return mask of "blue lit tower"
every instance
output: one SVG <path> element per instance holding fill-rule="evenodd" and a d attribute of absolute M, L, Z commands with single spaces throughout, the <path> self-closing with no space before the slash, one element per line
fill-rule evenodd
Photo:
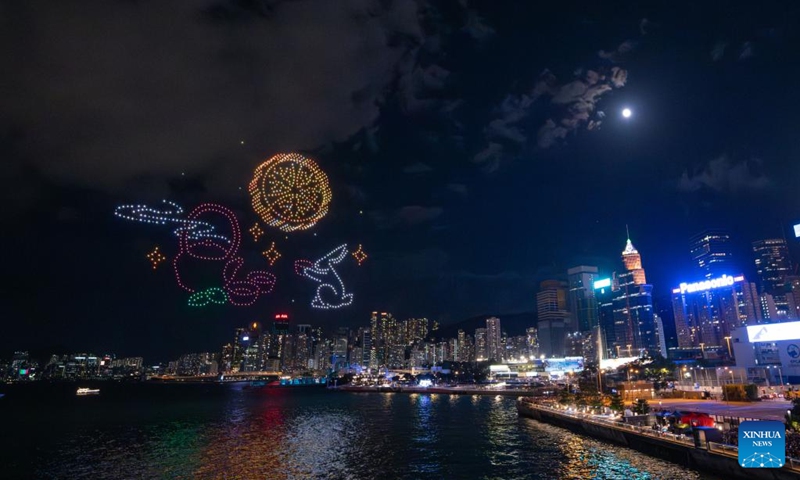
<path fill-rule="evenodd" d="M 752 244 L 755 260 L 755 264 L 761 286 L 761 293 L 766 295 L 762 297 L 764 303 L 773 305 L 762 307 L 764 316 L 774 322 L 778 318 L 794 318 L 797 311 L 794 298 L 791 294 L 791 283 L 789 282 L 792 271 L 791 261 L 786 241 L 782 238 L 775 238 L 755 241 Z"/>
<path fill-rule="evenodd" d="M 720 229 L 707 229 L 691 237 L 689 243 L 689 247 L 692 259 L 703 273 L 706 278 L 713 278 L 736 271 L 732 261 L 732 249 L 730 240 L 730 236 L 727 231 Z"/>

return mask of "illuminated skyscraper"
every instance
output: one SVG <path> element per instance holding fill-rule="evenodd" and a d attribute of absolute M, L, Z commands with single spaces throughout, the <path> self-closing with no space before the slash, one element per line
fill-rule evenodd
<path fill-rule="evenodd" d="M 376 361 L 378 367 L 386 366 L 389 361 L 390 353 L 400 342 L 400 329 L 398 323 L 390 313 L 384 312 L 373 312 L 370 321 L 372 345 L 376 353 Z"/>
<path fill-rule="evenodd" d="M 475 355 L 477 361 L 483 361 L 488 360 L 487 345 L 487 332 L 485 328 L 478 328 L 475 332 Z"/>
<path fill-rule="evenodd" d="M 502 334 L 500 322 L 500 319 L 495 317 L 491 317 L 486 320 L 486 336 L 487 354 L 489 359 L 493 359 L 497 362 L 502 362 L 505 357 L 505 345 L 501 338 Z"/>
<path fill-rule="evenodd" d="M 754 295 L 754 285 L 741 276 L 723 276 L 692 283 L 684 283 L 673 289 L 673 311 L 679 347 L 686 348 L 720 349 L 726 346 L 725 337 L 729 337 L 735 329 L 745 325 L 759 323 L 756 301 L 758 297 Z"/>
<path fill-rule="evenodd" d="M 787 278 L 792 272 L 791 262 L 787 245 L 784 239 L 778 238 L 771 239 L 759 240 L 752 243 L 755 260 L 755 264 L 760 281 L 762 291 L 773 295 L 786 293 L 786 282 Z"/>
<path fill-rule="evenodd" d="M 589 331 L 597 326 L 598 318 L 597 301 L 594 294 L 593 284 L 598 278 L 598 268 L 593 266 L 578 266 L 569 269 L 567 272 L 568 276 L 568 306 L 573 322 L 569 327 L 572 330 L 583 332 Z"/>
<path fill-rule="evenodd" d="M 528 351 L 528 355 L 531 357 L 539 357 L 539 344 L 537 328 L 533 327 L 528 327 L 526 330 L 526 340 Z"/>
<path fill-rule="evenodd" d="M 691 237 L 689 247 L 692 259 L 707 278 L 718 277 L 724 274 L 732 274 L 736 269 L 732 263 L 732 255 L 730 237 L 726 230 L 716 229 L 707 229 Z"/>
<path fill-rule="evenodd" d="M 540 290 L 537 294 L 537 308 L 538 320 L 537 327 L 540 352 L 548 357 L 562 357 L 565 353 L 565 341 L 570 322 L 570 313 L 567 309 L 567 297 L 566 286 L 563 282 L 556 280 L 547 280 L 540 283 Z"/>
<path fill-rule="evenodd" d="M 779 238 L 756 241 L 752 243 L 757 272 L 761 283 L 761 293 L 767 295 L 761 300 L 767 308 L 762 308 L 762 315 L 772 321 L 796 317 L 796 306 L 791 291 L 790 277 L 792 272 L 792 267 L 786 240 Z"/>
<path fill-rule="evenodd" d="M 645 271 L 642 265 L 641 256 L 628 237 L 625 249 L 622 253 L 622 260 L 626 271 L 617 275 L 618 288 L 613 294 L 614 333 L 615 338 L 612 348 L 616 350 L 624 350 L 625 354 L 638 355 L 646 351 L 656 353 L 660 351 L 656 330 L 652 300 L 652 286 L 646 283 Z"/>
<path fill-rule="evenodd" d="M 634 285 L 645 285 L 646 281 L 645 272 L 642 265 L 641 255 L 639 254 L 628 237 L 625 249 L 623 250 L 622 255 L 623 264 L 626 270 L 626 274 L 630 276 L 629 282 Z"/>
<path fill-rule="evenodd" d="M 361 333 L 361 342 L 362 354 L 361 365 L 365 368 L 376 368 L 375 350 L 372 343 L 371 329 L 364 328 Z"/>

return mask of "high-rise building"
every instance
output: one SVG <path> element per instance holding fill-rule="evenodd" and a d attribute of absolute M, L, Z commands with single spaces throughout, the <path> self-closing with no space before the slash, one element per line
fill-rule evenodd
<path fill-rule="evenodd" d="M 754 285 L 750 283 L 741 275 L 735 277 L 724 275 L 711 279 L 690 283 L 681 283 L 679 287 L 673 288 L 673 311 L 679 347 L 684 348 L 720 349 L 726 345 L 725 337 L 730 337 L 732 331 L 742 326 L 758 323 L 759 317 L 755 314 L 757 297 L 753 296 Z"/>
<path fill-rule="evenodd" d="M 540 290 L 537 294 L 537 307 L 538 321 L 537 325 L 540 353 L 548 357 L 563 357 L 565 353 L 565 341 L 570 322 L 570 313 L 567 309 L 567 293 L 565 283 L 557 280 L 547 280 L 540 283 Z"/>
<path fill-rule="evenodd" d="M 539 350 L 539 343 L 537 329 L 536 327 L 528 327 L 526 330 L 528 353 L 528 357 L 537 357 L 540 355 Z"/>
<path fill-rule="evenodd" d="M 732 260 L 732 250 L 730 236 L 727 231 L 720 229 L 706 229 L 690 238 L 689 247 L 692 259 L 705 276 L 707 278 L 715 278 L 725 274 L 729 274 L 737 270 L 734 266 Z"/>
<path fill-rule="evenodd" d="M 402 322 L 401 330 L 404 334 L 403 344 L 410 345 L 416 342 L 420 342 L 424 340 L 428 333 L 428 322 L 427 318 L 412 318 Z"/>
<path fill-rule="evenodd" d="M 361 339 L 362 356 L 361 363 L 362 367 L 367 368 L 376 368 L 375 350 L 372 343 L 372 333 L 371 329 L 365 329 L 362 330 Z"/>
<path fill-rule="evenodd" d="M 634 285 L 646 285 L 646 280 L 645 271 L 642 265 L 641 254 L 635 249 L 629 237 L 626 242 L 626 246 L 622 253 L 622 261 L 627 274 L 630 276 L 629 282 Z"/>
<path fill-rule="evenodd" d="M 752 244 L 755 260 L 755 264 L 761 285 L 761 291 L 774 295 L 787 293 L 786 284 L 787 278 L 792 272 L 791 262 L 787 245 L 785 240 L 780 238 L 774 238 L 755 241 Z"/>
<path fill-rule="evenodd" d="M 488 358 L 498 362 L 503 362 L 505 357 L 505 344 L 502 340 L 502 333 L 500 319 L 495 317 L 491 317 L 486 319 L 486 336 L 487 354 Z"/>
<path fill-rule="evenodd" d="M 787 289 L 789 289 L 789 293 L 794 301 L 795 308 L 793 312 L 790 312 L 790 318 L 800 318 L 800 276 L 793 275 L 788 277 L 787 278 Z"/>
<path fill-rule="evenodd" d="M 488 360 L 487 345 L 487 330 L 484 328 L 478 328 L 475 332 L 475 353 L 476 361 L 483 361 Z"/>
<path fill-rule="evenodd" d="M 584 332 L 591 330 L 597 326 L 598 318 L 597 301 L 594 294 L 594 283 L 598 278 L 598 268 L 594 266 L 579 266 L 568 269 L 567 273 L 568 277 L 568 308 L 571 314 L 572 323 L 568 327 L 569 329 Z"/>
<path fill-rule="evenodd" d="M 348 360 L 347 356 L 348 350 L 348 333 L 346 328 L 342 329 L 340 328 L 333 341 L 331 356 L 331 368 L 335 371 L 341 371 L 348 368 Z"/>
<path fill-rule="evenodd" d="M 754 241 L 752 245 L 755 259 L 756 269 L 761 283 L 762 303 L 762 314 L 765 319 L 772 322 L 795 317 L 797 307 L 794 300 L 790 279 L 792 272 L 792 267 L 786 240 L 779 238 Z"/>
<path fill-rule="evenodd" d="M 391 313 L 383 312 L 373 312 L 370 321 L 372 345 L 375 350 L 377 366 L 380 367 L 386 366 L 389 362 L 390 353 L 395 346 L 399 345 L 402 336 L 400 333 L 400 326 Z"/>
<path fill-rule="evenodd" d="M 468 357 L 466 345 L 466 334 L 463 329 L 459 329 L 457 333 L 457 339 L 455 356 L 455 360 L 461 362 L 468 361 L 467 359 Z"/>
<path fill-rule="evenodd" d="M 614 348 L 616 341 L 613 302 L 614 292 L 619 289 L 616 274 L 610 278 L 603 278 L 594 283 L 595 295 L 598 305 L 600 338 L 598 344 L 603 359 L 614 358 L 617 352 Z"/>
<path fill-rule="evenodd" d="M 663 322 L 661 318 L 658 314 L 654 314 L 654 320 L 656 328 L 657 339 L 659 348 L 658 352 L 661 356 L 665 358 L 667 357 L 666 336 L 664 329 Z"/>
<path fill-rule="evenodd" d="M 652 286 L 646 283 L 645 271 L 642 265 L 641 256 L 632 243 L 629 238 L 622 253 L 622 259 L 625 271 L 617 275 L 617 289 L 613 294 L 614 328 L 614 343 L 612 347 L 617 351 L 624 350 L 627 355 L 640 355 L 646 351 L 657 353 L 659 349 L 657 338 L 652 300 Z"/>

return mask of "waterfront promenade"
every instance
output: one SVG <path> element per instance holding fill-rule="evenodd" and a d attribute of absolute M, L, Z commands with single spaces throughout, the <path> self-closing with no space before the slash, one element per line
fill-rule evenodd
<path fill-rule="evenodd" d="M 706 413 L 718 416 L 784 421 L 787 410 L 792 409 L 792 402 L 785 400 L 771 400 L 755 402 L 730 402 L 711 400 L 663 399 L 653 399 L 648 401 L 652 409 L 675 410 Z"/>
<path fill-rule="evenodd" d="M 643 426 L 628 424 L 613 416 L 581 412 L 554 405 L 539 403 L 532 399 L 521 399 L 516 403 L 520 415 L 564 427 L 577 432 L 619 443 L 648 454 L 664 458 L 693 467 L 736 478 L 749 479 L 777 479 L 800 478 L 800 460 L 787 455 L 784 467 L 780 469 L 758 469 L 754 471 L 745 471 L 738 466 L 738 450 L 737 446 L 714 442 L 698 442 L 691 436 L 669 433 Z"/>
<path fill-rule="evenodd" d="M 648 401 L 652 410 L 676 410 L 692 412 L 701 412 L 720 417 L 736 417 L 744 419 L 776 420 L 783 421 L 787 410 L 792 408 L 791 402 L 784 400 L 774 400 L 755 402 L 730 402 L 711 400 L 668 399 L 653 399 Z M 337 387 L 329 387 L 329 389 L 343 392 L 396 393 L 448 394 L 463 395 L 475 395 L 529 397 L 543 396 L 545 391 L 552 391 L 552 388 L 516 389 L 478 388 L 472 386 L 455 386 L 451 387 L 439 386 L 424 387 L 406 386 L 399 387 L 377 386 L 364 386 L 345 385 Z"/>
<path fill-rule="evenodd" d="M 516 397 L 525 396 L 541 396 L 547 388 L 525 389 L 508 389 L 486 388 L 477 388 L 473 386 L 432 386 L 428 387 L 410 386 L 401 386 L 393 387 L 385 385 L 381 386 L 343 385 L 338 387 L 330 386 L 327 388 L 332 391 L 374 393 L 410 393 L 433 394 L 470 395 L 478 395 L 495 396 L 499 395 Z"/>

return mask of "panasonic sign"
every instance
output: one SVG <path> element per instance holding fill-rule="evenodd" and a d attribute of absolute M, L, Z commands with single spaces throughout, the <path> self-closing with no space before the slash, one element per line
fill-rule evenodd
<path fill-rule="evenodd" d="M 732 286 L 735 282 L 739 282 L 744 280 L 743 276 L 735 277 L 723 275 L 722 276 L 714 279 L 691 283 L 681 283 L 678 288 L 673 289 L 673 293 L 692 293 Z"/>

